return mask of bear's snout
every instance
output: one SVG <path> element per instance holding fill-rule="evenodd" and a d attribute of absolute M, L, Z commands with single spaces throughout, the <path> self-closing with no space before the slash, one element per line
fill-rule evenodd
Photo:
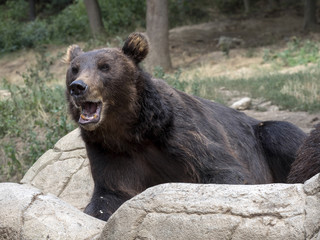
<path fill-rule="evenodd" d="M 70 94 L 74 97 L 80 97 L 84 95 L 87 91 L 88 88 L 87 84 L 86 84 L 81 80 L 76 80 L 71 83 L 69 87 L 70 87 Z"/>

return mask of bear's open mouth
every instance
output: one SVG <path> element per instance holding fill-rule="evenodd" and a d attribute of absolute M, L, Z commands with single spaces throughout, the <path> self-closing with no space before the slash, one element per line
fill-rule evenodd
<path fill-rule="evenodd" d="M 82 102 L 80 106 L 81 111 L 79 121 L 77 121 L 81 124 L 84 124 L 95 123 L 99 122 L 101 113 L 102 105 L 102 103 L 100 102 Z"/>

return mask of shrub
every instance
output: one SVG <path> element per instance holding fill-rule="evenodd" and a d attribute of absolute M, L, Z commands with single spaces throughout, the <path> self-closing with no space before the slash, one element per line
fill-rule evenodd
<path fill-rule="evenodd" d="M 108 35 L 113 35 L 119 33 L 127 32 L 133 30 L 138 27 L 145 26 L 145 17 L 146 5 L 145 0 L 133 0 L 129 1 L 125 0 L 114 0 L 104 1 L 100 0 L 99 2 L 103 19 L 103 22 Z"/>
<path fill-rule="evenodd" d="M 5 22 L 4 21 L 0 21 L 0 48 L 1 53 L 6 52 L 14 51 L 21 48 L 22 45 L 20 41 L 21 35 L 21 31 L 20 27 L 15 21 L 9 20 Z"/>
<path fill-rule="evenodd" d="M 49 38 L 49 33 L 46 22 L 42 20 L 37 19 L 36 21 L 28 22 L 26 15 L 28 4 L 25 0 L 20 0 L 16 1 L 10 0 L 3 6 L 1 6 L 0 13 L 0 43 L 1 53 L 6 52 L 11 52 L 23 48 L 33 47 L 44 43 L 48 42 Z"/>
<path fill-rule="evenodd" d="M 9 84 L 4 80 L 2 80 L 2 88 L 8 89 L 11 94 L 11 98 L 4 100 L 0 100 L 1 115 L 0 116 L 0 150 L 0 158 L 2 162 L 0 170 L 1 176 L 0 181 L 7 180 L 19 180 L 25 172 L 47 149 L 52 148 L 55 143 L 63 136 L 76 127 L 68 120 L 65 98 L 65 91 L 63 86 L 48 86 L 48 82 L 52 81 L 52 76 L 48 70 L 52 61 L 46 56 L 43 50 L 39 54 L 37 60 L 37 64 L 31 67 L 22 75 L 24 82 L 24 86 Z"/>
<path fill-rule="evenodd" d="M 40 45 L 49 41 L 49 31 L 48 31 L 46 23 L 44 21 L 36 20 L 31 22 L 30 22 L 24 26 L 21 30 L 21 42 L 23 47 L 31 48 L 32 47 L 36 47 Z"/>
<path fill-rule="evenodd" d="M 272 62 L 278 65 L 285 66 L 295 66 L 310 63 L 315 63 L 319 61 L 320 54 L 319 53 L 319 44 L 315 42 L 309 40 L 303 41 L 297 38 L 293 38 L 287 43 L 287 47 L 282 51 L 277 52 L 266 49 L 264 50 L 264 54 L 263 58 L 265 62 Z"/>
<path fill-rule="evenodd" d="M 58 14 L 50 17 L 48 20 L 48 26 L 50 33 L 51 40 L 62 43 L 67 43 L 73 40 L 77 39 L 83 41 L 87 40 L 90 35 L 89 23 L 85 7 L 83 1 L 77 0 L 74 4 L 70 5 L 63 10 Z"/>
<path fill-rule="evenodd" d="M 3 8 L 5 8 L 0 10 L 0 18 L 3 19 L 10 19 L 17 22 L 26 20 L 28 17 L 29 16 L 25 13 L 28 12 L 28 2 L 24 0 L 7 0 Z"/>
<path fill-rule="evenodd" d="M 177 0 L 179 1 L 173 0 L 169 0 L 169 22 L 171 29 L 172 27 L 181 26 L 187 24 L 197 23 L 203 21 L 208 21 L 209 19 L 209 13 L 208 9 L 212 8 L 215 5 L 209 0 Z"/>
<path fill-rule="evenodd" d="M 216 0 L 215 3 L 218 9 L 223 13 L 231 14 L 243 9 L 243 1 L 239 0 Z"/>
<path fill-rule="evenodd" d="M 88 20 L 83 2 L 84 1 L 76 1 L 75 3 L 68 6 L 56 15 L 48 16 L 44 19 L 40 17 L 33 21 L 26 21 L 26 15 L 28 4 L 26 1 L 22 0 L 16 1 L 10 0 L 6 2 L 6 4 L 1 6 L 0 13 L 0 44 L 1 52 L 11 52 L 23 48 L 29 48 L 34 47 L 52 42 L 61 43 L 68 43 L 76 39 L 87 40 L 89 37 L 89 33 Z"/>

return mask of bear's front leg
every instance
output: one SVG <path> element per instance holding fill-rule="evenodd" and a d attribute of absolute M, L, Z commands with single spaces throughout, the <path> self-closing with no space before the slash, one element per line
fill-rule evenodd
<path fill-rule="evenodd" d="M 127 200 L 130 198 L 124 196 L 120 193 L 116 193 L 109 190 L 98 187 L 95 186 L 93 195 L 90 202 L 86 207 L 84 211 L 85 213 L 101 220 L 107 221 L 112 214 Z"/>

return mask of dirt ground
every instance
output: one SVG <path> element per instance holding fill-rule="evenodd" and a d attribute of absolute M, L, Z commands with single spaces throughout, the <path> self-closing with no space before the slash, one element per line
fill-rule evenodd
<path fill-rule="evenodd" d="M 287 42 L 294 37 L 316 40 L 320 40 L 320 33 L 307 33 L 302 31 L 302 25 L 303 21 L 302 17 L 291 11 L 287 11 L 271 17 L 262 16 L 253 18 L 239 17 L 230 18 L 230 17 L 219 16 L 211 22 L 190 26 L 181 27 L 170 30 L 170 47 L 172 63 L 175 69 L 181 68 L 183 72 L 189 72 L 195 70 L 211 76 L 221 76 L 226 75 L 230 77 L 253 76 L 266 71 L 275 71 L 271 65 L 263 62 L 263 52 L 265 48 L 274 49 L 279 49 L 284 48 Z M 303 112 L 295 112 L 281 111 L 275 106 L 267 105 L 266 111 L 262 112 L 251 110 L 245 110 L 247 114 L 261 120 L 284 120 L 289 121 L 297 125 L 305 131 L 309 132 L 315 124 L 319 123 L 320 114 L 310 114 Z M 0 76 L 13 83 L 22 83 L 22 79 L 20 74 L 24 72 L 28 66 L 35 63 L 35 56 L 34 51 L 26 50 L 11 54 L 0 58 Z M 58 83 L 64 84 L 66 65 L 57 59 L 53 64 L 50 69 Z M 224 37 L 236 40 L 230 46 L 230 50 L 228 59 L 223 53 L 219 44 L 219 40 Z M 277 69 L 277 71 L 288 72 L 307 71 L 309 66 L 298 66 L 293 68 L 289 68 Z M 66 50 L 67 46 L 53 47 L 48 46 L 48 52 L 52 55 L 56 55 Z M 77 43 L 81 46 L 83 43 Z"/>
<path fill-rule="evenodd" d="M 275 70 L 271 65 L 263 62 L 263 52 L 265 48 L 276 50 L 277 49 L 283 49 L 288 41 L 293 38 L 316 40 L 320 39 L 320 33 L 307 33 L 302 30 L 303 17 L 297 15 L 293 12 L 287 12 L 271 18 L 265 17 L 249 19 L 251 18 L 217 19 L 216 21 L 192 26 L 178 28 L 170 30 L 170 42 L 172 62 L 175 68 L 182 67 L 193 69 L 211 76 L 225 76 L 236 78 L 246 76 L 255 76 L 265 72 L 294 73 L 300 71 L 308 71 L 311 65 L 304 66 L 288 67 Z M 245 110 L 244 112 L 250 116 L 262 120 L 280 120 L 292 122 L 306 132 L 309 132 L 316 124 L 320 123 L 320 114 L 309 114 L 305 112 L 298 112 L 280 111 L 278 107 L 267 103 L 264 107 L 266 111 Z M 240 44 L 232 46 L 228 58 L 225 57 L 218 44 L 221 37 L 228 37 L 240 40 Z M 253 101 L 253 104 L 258 101 Z"/>

